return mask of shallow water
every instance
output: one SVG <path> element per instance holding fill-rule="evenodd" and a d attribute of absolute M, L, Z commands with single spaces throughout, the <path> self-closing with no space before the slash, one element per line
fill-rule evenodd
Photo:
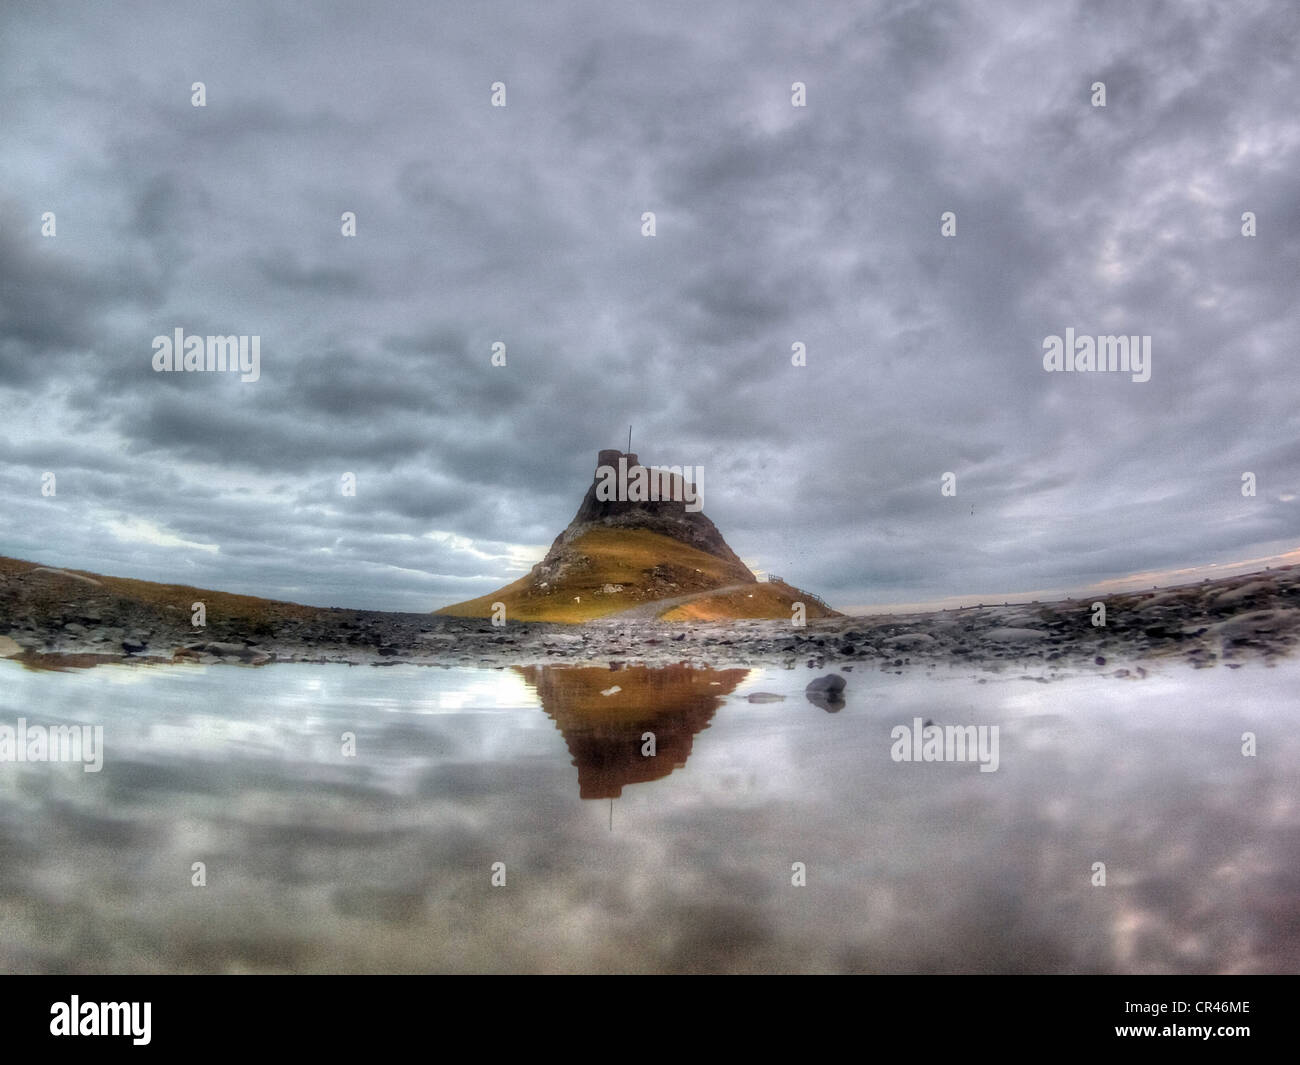
<path fill-rule="evenodd" d="M 122 667 L 44 674 L 0 661 L 0 723 L 104 725 L 103 771 L 67 764 L 0 763 L 0 970 L 11 972 L 247 971 L 1295 971 L 1300 949 L 1300 662 L 1272 668 L 1203 669 L 1169 666 L 1140 680 L 1088 675 L 1041 683 L 1008 671 L 979 683 L 966 669 L 904 674 L 849 671 L 845 705 L 834 714 L 804 699 L 803 688 L 816 672 L 773 670 L 442 669 L 408 666 Z M 917 719 L 999 727 L 999 765 L 892 760 L 891 729 Z M 1242 756 L 1242 733 L 1257 734 L 1258 756 Z M 192 886 L 193 862 L 206 863 L 206 886 Z M 756 691 L 788 695 L 784 701 L 748 703 Z M 1093 863 L 1106 863 L 1106 886 L 1093 886 Z M 806 887 L 792 884 L 794 862 L 806 865 Z M 505 886 L 492 886 L 494 862 L 505 863 Z M 355 734 L 355 757 L 343 754 L 343 733 Z M 642 755 L 646 732 L 654 732 L 656 755 Z"/>

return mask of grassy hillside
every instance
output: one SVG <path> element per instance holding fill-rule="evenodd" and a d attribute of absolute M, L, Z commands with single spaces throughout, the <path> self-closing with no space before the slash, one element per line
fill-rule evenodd
<path fill-rule="evenodd" d="M 562 578 L 544 588 L 538 585 L 531 574 L 491 594 L 440 609 L 436 614 L 490 618 L 494 601 L 505 603 L 507 620 L 577 623 L 612 614 L 644 603 L 754 580 L 748 570 L 671 538 L 643 529 L 610 527 L 592 529 L 568 545 L 572 560 Z M 605 585 L 623 585 L 623 591 L 609 594 L 602 590 Z"/>
<path fill-rule="evenodd" d="M 835 612 L 824 607 L 805 593 L 783 582 L 759 583 L 752 589 L 740 590 L 699 598 L 672 608 L 661 615 L 662 620 L 689 622 L 741 619 L 789 619 L 792 615 L 792 603 L 804 602 L 807 619 L 836 616 Z"/>
<path fill-rule="evenodd" d="M 242 620 L 271 627 L 281 619 L 312 617 L 323 613 L 323 609 L 280 601 L 173 584 L 164 584 L 135 579 L 107 576 L 90 572 L 58 568 L 0 556 L 0 576 L 10 576 L 41 571 L 50 577 L 48 582 L 24 585 L 23 601 L 38 617 L 58 614 L 67 603 L 71 590 L 76 589 L 77 602 L 122 599 L 147 607 L 189 615 L 193 602 L 202 601 L 210 615 Z"/>

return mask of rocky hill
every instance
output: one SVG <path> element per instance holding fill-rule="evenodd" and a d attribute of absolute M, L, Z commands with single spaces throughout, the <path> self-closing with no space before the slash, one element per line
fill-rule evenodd
<path fill-rule="evenodd" d="M 488 595 L 438 610 L 438 614 L 466 617 L 491 617 L 494 603 L 503 603 L 509 620 L 580 622 L 636 610 L 637 617 L 665 616 L 683 620 L 722 620 L 730 618 L 790 618 L 793 603 L 803 600 L 809 619 L 835 615 L 816 598 L 786 584 L 759 583 L 700 507 L 699 487 L 677 470 L 642 467 L 636 454 L 610 449 L 599 452 L 596 471 L 575 516 L 527 576 Z M 630 491 L 609 495 L 610 470 L 616 471 L 620 486 L 640 480 L 653 485 L 653 499 Z M 651 608 L 661 602 L 662 612 Z"/>

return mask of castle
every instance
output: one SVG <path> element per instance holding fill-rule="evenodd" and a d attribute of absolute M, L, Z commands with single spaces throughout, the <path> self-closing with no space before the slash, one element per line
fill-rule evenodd
<path fill-rule="evenodd" d="M 697 513 L 702 509 L 703 466 L 646 467 L 641 465 L 635 453 L 622 453 L 607 449 L 599 452 L 594 482 L 597 500 L 603 502 L 684 502 L 686 512 Z"/>

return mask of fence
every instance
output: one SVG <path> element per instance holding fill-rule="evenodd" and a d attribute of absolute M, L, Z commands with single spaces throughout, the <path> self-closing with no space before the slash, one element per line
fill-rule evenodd
<path fill-rule="evenodd" d="M 802 596 L 812 600 L 828 610 L 832 609 L 824 599 L 814 593 L 809 592 L 802 589 L 797 589 Z M 770 583 L 786 583 L 783 578 L 775 574 L 768 573 L 766 579 Z"/>

